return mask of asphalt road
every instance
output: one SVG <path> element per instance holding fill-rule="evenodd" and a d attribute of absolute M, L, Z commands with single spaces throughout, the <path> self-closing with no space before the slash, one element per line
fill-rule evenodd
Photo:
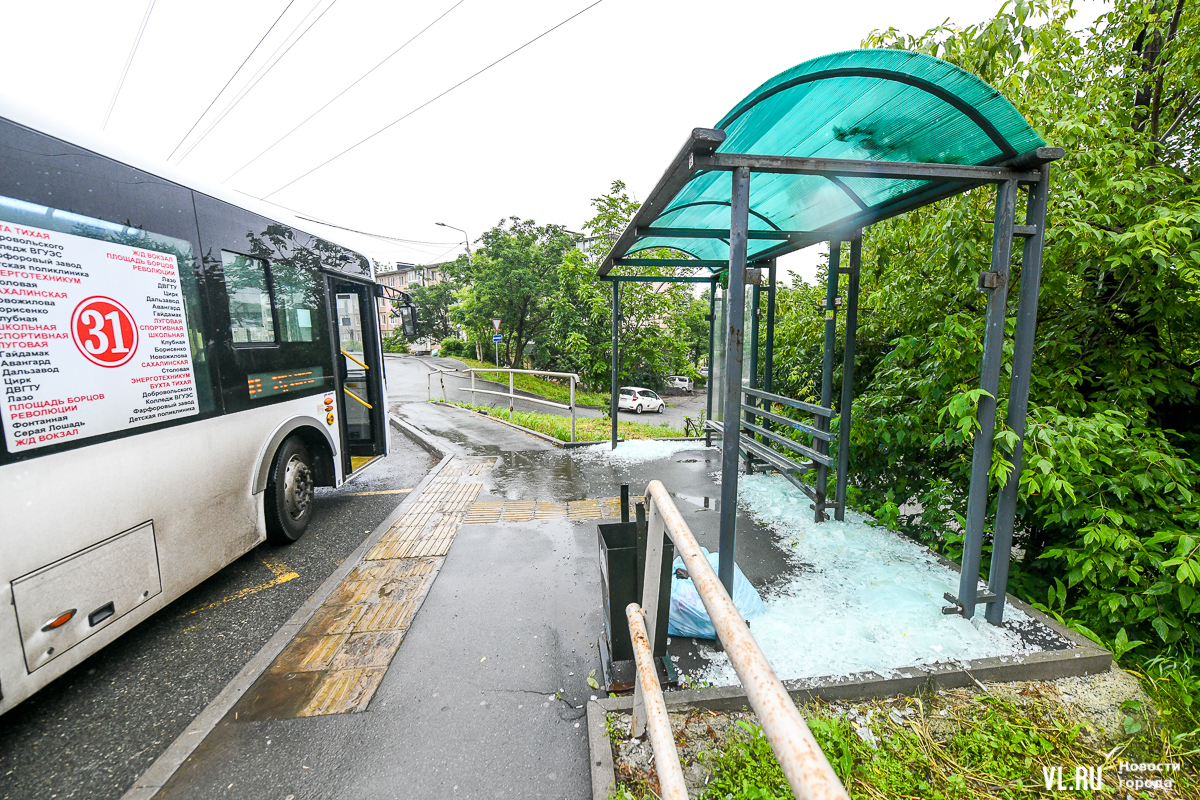
<path fill-rule="evenodd" d="M 0 719 L 0 799 L 15 800 L 34 798 L 83 798 L 116 800 L 223 688 L 336 567 L 405 498 L 404 494 L 358 494 L 415 487 L 437 460 L 402 435 L 393 433 L 392 455 L 368 468 L 359 478 L 336 490 L 318 489 L 316 516 L 302 540 L 287 547 L 261 545 Z M 297 578 L 274 584 L 280 571 L 297 573 Z"/>
<path fill-rule="evenodd" d="M 430 397 L 468 403 L 472 394 L 460 390 L 471 387 L 469 376 L 451 374 L 429 375 L 439 370 L 467 370 L 466 364 L 455 359 L 423 356 L 388 356 L 387 361 L 389 392 L 389 400 L 393 403 L 406 401 L 425 400 Z M 690 395 L 666 396 L 668 406 L 662 414 L 650 413 L 639 415 L 629 411 L 619 411 L 619 420 L 653 424 L 666 423 L 675 428 L 683 430 L 685 414 L 698 423 L 700 415 L 706 409 L 706 393 L 698 389 Z M 515 410 L 569 416 L 565 410 L 519 400 L 514 403 Z M 476 379 L 476 388 L 507 392 L 507 374 L 499 373 L 498 383 L 485 385 L 481 377 Z M 508 398 L 479 394 L 474 402 L 495 407 L 508 408 Z M 594 408 L 577 408 L 577 417 L 601 417 L 604 413 Z M 517 395 L 532 396 L 517 389 Z"/>

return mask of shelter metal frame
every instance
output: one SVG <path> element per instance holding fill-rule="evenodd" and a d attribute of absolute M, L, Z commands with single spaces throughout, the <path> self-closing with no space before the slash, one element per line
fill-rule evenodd
<path fill-rule="evenodd" d="M 980 275 L 977 288 L 987 295 L 977 430 L 974 439 L 963 558 L 958 592 L 943 611 L 973 617 L 977 605 L 985 604 L 987 621 L 1002 623 L 1028 401 L 1051 162 L 1064 156 L 1061 147 L 1039 147 L 997 164 L 971 165 L 797 157 L 715 152 L 725 139 L 724 130 L 696 128 L 602 262 L 597 276 L 612 283 L 612 448 L 617 446 L 620 282 L 707 282 L 711 288 L 707 430 L 722 436 L 722 494 L 718 574 L 727 591 L 732 593 L 739 461 L 743 451 L 750 470 L 758 460 L 778 470 L 812 497 L 816 521 L 828 519 L 824 509 L 833 508 L 837 520 L 845 517 L 863 229 L 872 224 L 990 183 L 997 186 L 990 270 Z M 825 317 L 820 405 L 804 403 L 773 393 L 776 258 L 820 242 L 831 243 L 824 312 Z M 755 172 L 825 176 L 855 201 L 861 211 L 827 227 L 810 231 L 750 230 L 750 183 Z M 988 471 L 993 449 L 1013 240 L 1024 238 L 1007 423 L 1017 437 L 1010 472 L 997 501 L 988 589 L 981 593 L 978 586 L 989 499 Z M 697 173 L 727 170 L 732 178 L 729 231 L 653 226 L 654 221 L 667 212 L 674 197 Z M 729 260 L 648 258 L 628 255 L 640 237 L 722 239 L 729 244 Z M 866 177 L 920 181 L 920 185 L 872 208 L 862 203 L 841 179 Z M 837 413 L 832 406 L 839 278 L 848 275 L 842 387 Z M 716 289 L 723 276 L 728 281 L 723 386 L 714 387 Z M 750 389 L 742 388 L 746 284 L 752 284 Z M 616 275 L 611 270 L 619 266 L 708 269 L 709 275 Z M 761 282 L 764 268 L 767 274 L 767 316 L 761 387 L 758 357 Z M 771 404 L 787 405 L 815 415 L 812 426 L 773 413 Z M 812 437 L 814 447 L 806 447 L 776 434 L 771 426 L 788 425 Z M 1016 200 L 1019 190 L 1028 191 L 1025 224 L 1016 224 Z M 770 240 L 779 242 L 747 260 L 748 240 Z M 724 393 L 723 424 L 712 420 L 714 390 Z M 772 442 L 810 460 L 802 464 L 767 443 Z M 833 503 L 825 496 L 831 468 L 836 477 Z M 799 479 L 807 471 L 815 472 L 815 487 L 809 487 Z M 850 242 L 849 265 L 842 267 L 842 242 Z M 838 433 L 831 433 L 831 421 L 840 417 Z M 829 452 L 836 438 L 836 460 Z"/>

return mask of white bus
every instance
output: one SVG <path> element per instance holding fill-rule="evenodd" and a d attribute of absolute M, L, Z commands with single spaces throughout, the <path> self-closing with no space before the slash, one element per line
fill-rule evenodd
<path fill-rule="evenodd" d="M 102 144 L 81 145 L 79 135 L 53 136 L 54 124 L 0 105 L 0 506 L 0 714 L 9 709 L 264 540 L 286 543 L 299 538 L 312 518 L 314 486 L 338 486 L 388 449 L 377 297 L 381 295 L 368 258 L 215 191 L 187 185 L 164 167 L 144 168 Z M 404 306 L 401 320 L 411 327 L 412 308 Z"/>

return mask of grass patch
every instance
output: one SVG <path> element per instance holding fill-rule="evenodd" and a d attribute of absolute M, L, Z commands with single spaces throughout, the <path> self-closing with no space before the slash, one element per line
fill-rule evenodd
<path fill-rule="evenodd" d="M 537 376 L 525 374 L 514 374 L 514 388 L 539 395 L 554 402 L 568 403 L 570 398 L 569 382 L 565 378 L 563 383 Z M 609 394 L 584 391 L 576 384 L 576 404 L 603 408 L 609 405 Z M 460 356 L 454 356 L 455 359 L 461 361 L 469 367 L 480 369 L 494 368 L 495 365 Z M 503 384 L 507 382 L 507 373 L 493 373 L 495 382 Z M 487 375 L 478 375 L 478 379 L 487 379 Z"/>
<path fill-rule="evenodd" d="M 511 419 L 514 423 L 565 442 L 570 442 L 570 418 L 558 415 L 516 411 Z M 670 427 L 666 422 L 656 425 L 620 421 L 618 425 L 619 435 L 626 439 L 638 439 L 682 437 L 683 431 Z M 608 441 L 611 434 L 611 423 L 609 418 L 576 418 L 576 441 Z M 509 419 L 507 408 L 494 407 L 460 402 L 454 402 L 449 404 L 494 416 L 505 421 Z"/>
<path fill-rule="evenodd" d="M 1144 800 L 1198 796 L 1196 753 L 1151 710 L 1135 709 L 1137 724 L 1099 735 L 1093 720 L 1070 709 L 1052 687 L 1030 683 L 985 695 L 966 689 L 925 693 L 916 697 L 850 704 L 811 703 L 800 708 L 813 734 L 853 800 L 996 800 L 1073 795 L 1076 767 L 1103 767 L 1104 790 L 1076 795 Z M 694 796 L 706 800 L 781 800 L 794 797 L 755 717 L 749 713 L 720 714 L 695 710 L 672 715 L 676 741 Z M 633 744 L 624 736 L 613 746 L 619 787 L 614 796 L 626 800 L 650 800 L 660 790 L 647 744 Z M 1173 778 L 1171 790 L 1139 791 L 1117 786 L 1120 778 Z M 1178 763 L 1175 773 L 1118 774 L 1119 763 Z M 625 715 L 611 725 L 619 733 L 628 728 Z M 1060 766 L 1066 793 L 1056 791 Z M 1172 692 L 1167 680 L 1160 683 L 1162 692 Z M 1054 788 L 1046 790 L 1047 775 L 1051 775 Z"/>

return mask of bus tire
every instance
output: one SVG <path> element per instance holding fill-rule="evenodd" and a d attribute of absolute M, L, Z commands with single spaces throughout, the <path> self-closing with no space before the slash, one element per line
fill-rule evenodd
<path fill-rule="evenodd" d="M 292 436 L 284 441 L 277 452 L 273 461 L 264 497 L 267 540 L 274 544 L 280 545 L 294 543 L 303 535 L 313 515 L 313 496 L 314 478 L 311 458 L 306 447 L 298 437 Z"/>

